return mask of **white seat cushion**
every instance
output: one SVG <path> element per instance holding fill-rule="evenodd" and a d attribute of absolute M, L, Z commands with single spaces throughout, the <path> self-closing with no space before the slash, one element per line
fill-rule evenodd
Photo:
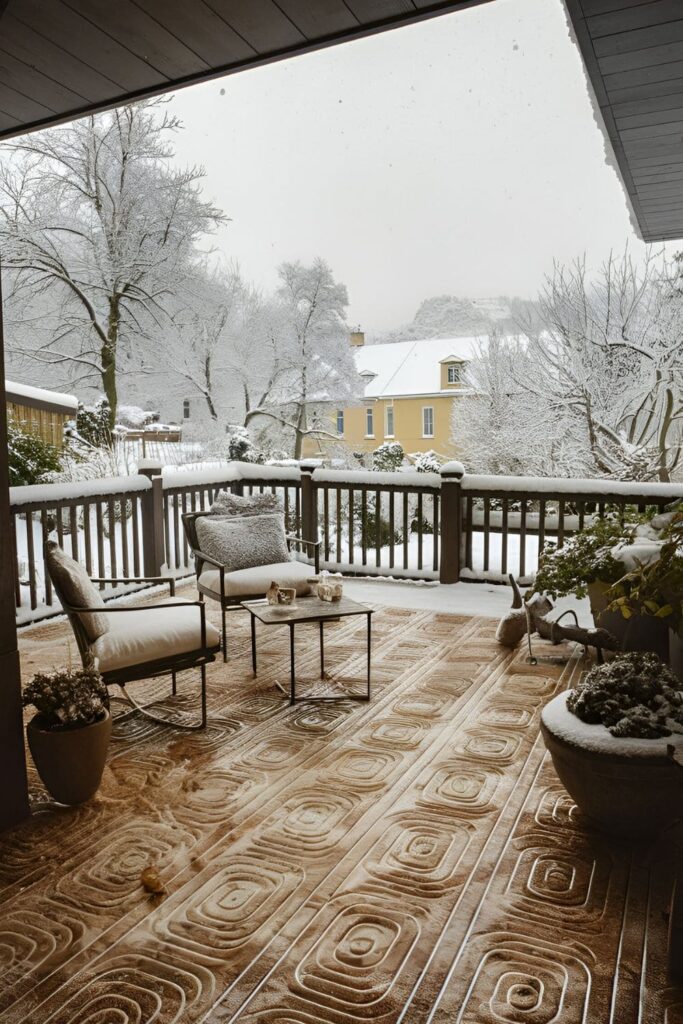
<path fill-rule="evenodd" d="M 109 622 L 109 630 L 90 645 L 90 651 L 98 659 L 100 672 L 107 672 L 196 651 L 201 649 L 200 609 L 195 605 L 189 605 L 181 597 L 163 600 L 164 608 L 141 608 L 107 615 Z M 206 647 L 216 647 L 219 643 L 219 634 L 215 627 L 206 621 Z"/>
<path fill-rule="evenodd" d="M 304 596 L 312 590 L 306 580 L 315 573 L 312 566 L 296 561 L 287 561 L 278 563 L 250 568 L 225 573 L 225 596 L 233 598 L 246 598 L 264 596 L 271 582 L 275 580 L 280 586 L 296 587 L 297 596 Z M 217 569 L 207 569 L 200 576 L 198 582 L 204 588 L 210 591 L 220 599 L 220 575 Z"/>

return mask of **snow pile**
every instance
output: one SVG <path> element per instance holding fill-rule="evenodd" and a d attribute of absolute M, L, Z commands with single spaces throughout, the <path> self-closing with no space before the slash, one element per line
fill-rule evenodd
<path fill-rule="evenodd" d="M 48 483 L 10 488 L 10 505 L 15 508 L 37 503 L 48 504 L 71 500 L 91 498 L 149 490 L 152 486 L 150 480 L 143 476 L 120 476 L 61 483 Z"/>
<path fill-rule="evenodd" d="M 316 469 L 313 474 L 313 480 L 317 483 L 329 483 L 336 484 L 342 488 L 351 485 L 366 485 L 380 488 L 390 486 L 397 486 L 419 490 L 426 489 L 439 489 L 441 481 L 440 475 L 436 473 L 419 472 L 413 469 L 394 472 L 337 470 L 327 469 Z"/>
<path fill-rule="evenodd" d="M 26 399 L 29 403 L 34 402 L 43 403 L 62 407 L 65 413 L 71 412 L 76 413 L 78 409 L 78 401 L 75 396 L 11 381 L 5 379 L 6 396 L 8 400 L 21 399 Z"/>

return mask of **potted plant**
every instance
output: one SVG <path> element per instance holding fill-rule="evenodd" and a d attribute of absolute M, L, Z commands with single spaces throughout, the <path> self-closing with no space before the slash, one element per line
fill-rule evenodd
<path fill-rule="evenodd" d="M 111 731 L 108 691 L 98 671 L 92 667 L 84 669 L 67 669 L 35 675 L 24 689 L 22 699 L 24 706 L 34 706 L 37 712 L 27 725 L 28 744 L 39 775 L 54 799 L 63 804 L 81 804 L 96 792 L 103 773 Z"/>
<path fill-rule="evenodd" d="M 625 650 L 651 650 L 678 667 L 677 675 L 680 680 L 681 624 L 683 617 L 683 512 L 679 511 L 655 517 L 648 528 L 653 536 L 637 535 L 624 560 L 629 570 L 611 586 L 606 596 L 609 601 L 606 615 L 601 618 L 612 620 L 620 617 L 625 626 Z M 609 622 L 605 621 L 606 628 L 610 628 Z"/>
<path fill-rule="evenodd" d="M 657 656 L 648 652 L 631 652 L 590 670 L 576 689 L 557 695 L 542 711 L 541 730 L 558 776 L 588 821 L 605 831 L 620 834 L 633 834 L 660 829 L 683 815 L 683 792 L 678 771 L 667 751 L 670 747 L 683 752 L 683 694 L 676 678 Z"/>

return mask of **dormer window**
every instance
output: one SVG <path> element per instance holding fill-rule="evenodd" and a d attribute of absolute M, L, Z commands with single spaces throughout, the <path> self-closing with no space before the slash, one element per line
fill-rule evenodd
<path fill-rule="evenodd" d="M 461 383 L 462 377 L 463 365 L 459 363 L 452 363 L 447 365 L 447 380 L 448 384 L 456 384 Z"/>

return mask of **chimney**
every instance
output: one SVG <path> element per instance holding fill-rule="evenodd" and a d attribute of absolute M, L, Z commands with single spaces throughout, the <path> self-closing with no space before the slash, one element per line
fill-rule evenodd
<path fill-rule="evenodd" d="M 365 340 L 365 336 L 363 331 L 358 329 L 350 332 L 350 343 L 351 347 L 359 347 L 364 346 Z"/>

